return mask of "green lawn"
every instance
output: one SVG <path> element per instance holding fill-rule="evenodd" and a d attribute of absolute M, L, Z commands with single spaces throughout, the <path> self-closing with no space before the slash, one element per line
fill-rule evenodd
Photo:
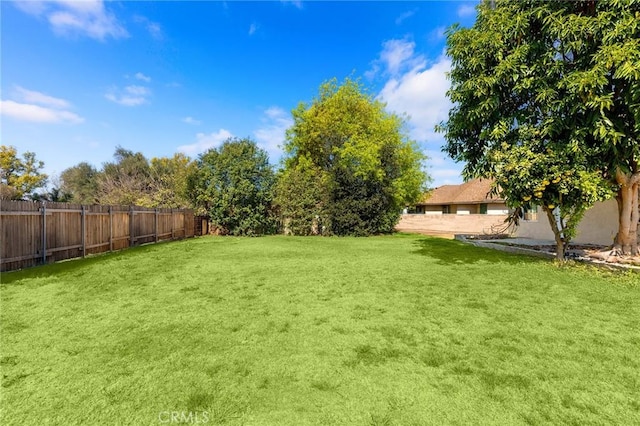
<path fill-rule="evenodd" d="M 640 275 L 605 273 L 581 266 L 558 267 L 551 262 L 477 248 L 452 241 L 418 236 L 402 235 L 370 238 L 318 238 L 270 237 L 249 239 L 208 237 L 151 246 L 1 275 L 1 317 L 2 425 L 170 424 L 171 412 L 179 413 L 178 421 L 257 425 L 518 424 L 640 424 Z"/>

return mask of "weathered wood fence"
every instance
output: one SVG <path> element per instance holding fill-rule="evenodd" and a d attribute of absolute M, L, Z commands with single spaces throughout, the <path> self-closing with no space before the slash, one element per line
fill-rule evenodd
<path fill-rule="evenodd" d="M 47 202 L 9 201 L 1 200 L 0 205 L 0 271 L 8 271 L 36 265 L 110 251 L 119 250 L 141 244 L 190 237 L 194 237 L 194 214 L 192 210 L 182 209 L 156 209 L 133 206 L 119 206 L 87 205 Z"/>

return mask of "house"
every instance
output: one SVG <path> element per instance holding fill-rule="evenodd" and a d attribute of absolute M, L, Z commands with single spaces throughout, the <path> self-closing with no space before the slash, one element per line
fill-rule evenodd
<path fill-rule="evenodd" d="M 504 221 L 510 212 L 504 199 L 490 195 L 492 181 L 476 179 L 459 185 L 445 185 L 435 189 L 410 210 L 411 214 L 403 214 L 397 229 L 403 231 L 442 234 L 471 233 L 484 234 L 507 231 Z M 617 232 L 617 204 L 615 200 L 607 200 L 596 204 L 586 211 L 584 216 L 577 228 L 573 242 L 577 244 L 589 244 L 610 245 Z M 517 227 L 508 230 L 513 236 L 554 241 L 554 235 L 547 217 L 540 207 L 535 206 L 525 211 Z"/>
<path fill-rule="evenodd" d="M 426 214 L 433 215 L 448 214 L 467 215 L 472 214 L 505 215 L 509 213 L 509 209 L 506 205 L 505 200 L 491 194 L 491 190 L 492 180 L 483 179 L 475 179 L 459 185 L 443 185 L 433 190 L 426 196 L 424 200 L 416 204 L 414 212 L 417 214 Z"/>
<path fill-rule="evenodd" d="M 509 212 L 504 199 L 490 195 L 491 189 L 491 181 L 477 179 L 458 185 L 444 185 L 433 190 L 420 202 L 408 209 L 401 217 L 396 227 L 397 231 L 416 232 L 432 235 L 477 234 L 492 234 L 505 232 L 507 219 Z"/>

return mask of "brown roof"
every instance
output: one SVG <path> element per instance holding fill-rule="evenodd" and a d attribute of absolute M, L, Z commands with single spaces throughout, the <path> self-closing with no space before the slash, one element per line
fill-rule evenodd
<path fill-rule="evenodd" d="M 496 196 L 490 196 L 492 180 L 486 179 L 475 179 L 459 185 L 444 185 L 437 188 L 427 195 L 426 199 L 418 204 L 421 205 L 441 205 L 458 204 L 503 203 L 505 200 Z"/>

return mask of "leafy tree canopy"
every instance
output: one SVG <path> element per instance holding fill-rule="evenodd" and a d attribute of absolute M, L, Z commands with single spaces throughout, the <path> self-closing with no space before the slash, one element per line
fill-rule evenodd
<path fill-rule="evenodd" d="M 404 121 L 396 115 L 385 112 L 385 105 L 372 97 L 358 81 L 347 79 L 340 86 L 335 79 L 321 85 L 318 96 L 309 104 L 301 103 L 293 112 L 294 125 L 287 131 L 285 147 L 285 167 L 279 183 L 278 203 L 286 223 L 290 223 L 292 232 L 304 234 L 315 232 L 342 235 L 367 235 L 392 231 L 404 206 L 417 200 L 423 190 L 428 177 L 421 167 L 425 157 L 407 136 Z"/>
<path fill-rule="evenodd" d="M 34 152 L 24 152 L 20 158 L 16 148 L 11 146 L 0 145 L 0 198 L 19 200 L 29 196 L 34 190 L 45 186 L 48 178 L 48 176 L 40 171 L 45 166 L 43 162 L 36 159 Z"/>
<path fill-rule="evenodd" d="M 255 142 L 250 139 L 231 138 L 224 142 L 220 148 L 210 150 L 200 155 L 196 163 L 196 168 L 188 180 L 188 191 L 191 195 L 193 203 L 201 211 L 209 214 L 212 224 L 225 234 L 254 236 L 271 233 L 275 230 L 275 222 L 271 209 L 271 205 L 275 175 L 269 163 L 266 151 L 258 148 Z"/>
<path fill-rule="evenodd" d="M 149 162 L 147 158 L 140 152 L 135 153 L 122 147 L 118 146 L 114 154 L 114 162 L 104 163 L 102 170 L 98 177 L 98 189 L 97 198 L 101 204 L 137 205 L 147 207 L 154 207 L 153 196 L 153 187 Z"/>
<path fill-rule="evenodd" d="M 159 206 L 173 208 L 185 208 L 191 206 L 188 193 L 188 178 L 195 170 L 196 166 L 195 162 L 182 153 L 178 153 L 171 157 L 152 158 L 150 162 L 150 173 L 152 181 L 152 202 L 155 206 Z"/>
<path fill-rule="evenodd" d="M 447 122 L 441 123 L 437 130 L 445 132 L 447 144 L 444 149 L 455 159 L 466 162 L 464 173 L 466 177 L 489 176 L 497 179 L 503 192 L 513 197 L 512 202 L 523 204 L 538 197 L 544 209 L 553 204 L 569 215 L 555 236 L 567 242 L 584 210 L 607 193 L 607 188 L 621 172 L 628 177 L 637 172 L 638 146 L 638 83 L 640 77 L 639 1 L 534 2 L 523 0 L 497 1 L 480 3 L 476 22 L 472 28 L 454 27 L 448 31 L 447 51 L 452 60 L 450 97 L 454 104 Z M 529 172 L 517 172 L 523 168 L 534 167 L 531 163 L 543 165 L 544 175 L 533 180 Z M 562 185 L 541 184 L 557 180 L 562 175 Z"/>
<path fill-rule="evenodd" d="M 66 194 L 70 194 L 71 202 L 82 204 L 95 204 L 98 200 L 98 172 L 94 166 L 86 162 L 81 162 L 76 165 L 66 169 L 60 174 L 60 190 Z"/>
<path fill-rule="evenodd" d="M 103 164 L 101 171 L 84 161 L 63 171 L 60 177 L 60 194 L 49 194 L 56 195 L 69 196 L 72 202 L 84 204 L 100 203 L 104 204 L 137 205 L 148 207 L 181 208 L 192 207 L 187 192 L 187 179 L 196 164 L 184 154 L 176 154 L 172 157 L 152 158 L 150 162 L 142 153 L 128 150 L 117 146 L 114 156 L 114 161 Z"/>

